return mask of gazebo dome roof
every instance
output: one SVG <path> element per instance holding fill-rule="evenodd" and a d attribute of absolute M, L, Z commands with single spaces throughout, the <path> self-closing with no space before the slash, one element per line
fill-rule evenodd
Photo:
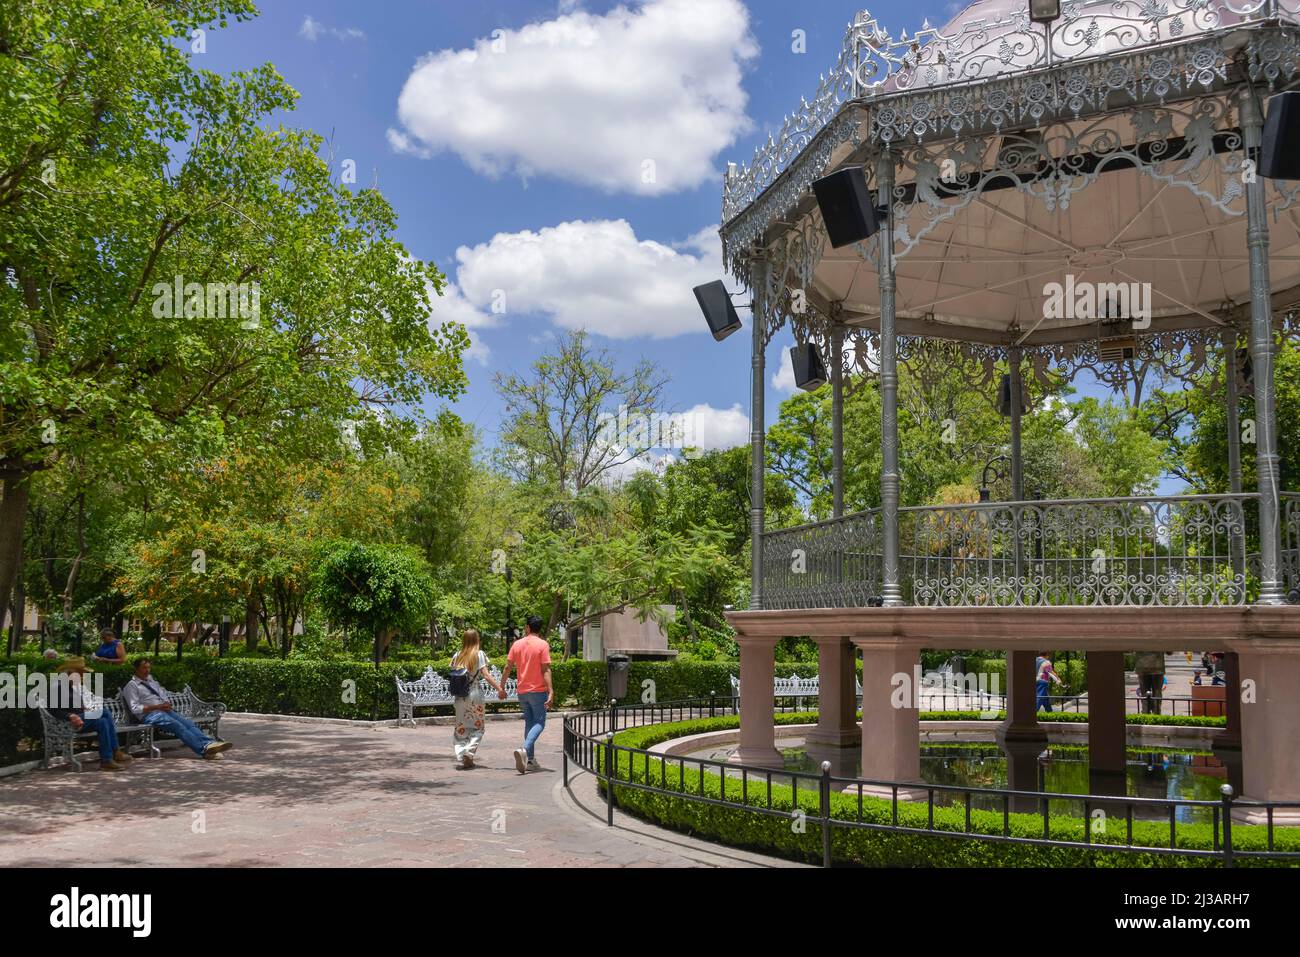
<path fill-rule="evenodd" d="M 732 272 L 752 284 L 747 257 L 764 248 L 784 288 L 801 290 L 818 314 L 873 329 L 879 314 L 878 239 L 832 251 L 809 187 L 816 178 L 845 165 L 863 164 L 871 175 L 883 150 L 891 154 L 895 182 L 887 200 L 893 211 L 899 333 L 986 344 L 1048 348 L 1112 335 L 1094 315 L 1045 305 L 1057 285 L 1122 283 L 1148 296 L 1148 317 L 1132 331 L 1214 333 L 1233 325 L 1248 307 L 1251 291 L 1246 251 L 1245 182 L 1250 175 L 1240 130 L 1241 90 L 1251 81 L 1261 92 L 1300 73 L 1299 0 L 1064 0 L 1061 17 L 1047 25 L 1029 20 L 1027 0 L 975 0 L 943 26 L 891 37 L 864 11 L 851 23 L 837 68 L 746 169 L 730 169 L 726 180 L 723 236 Z M 1272 285 L 1277 309 L 1300 302 L 1300 190 L 1269 180 Z"/>

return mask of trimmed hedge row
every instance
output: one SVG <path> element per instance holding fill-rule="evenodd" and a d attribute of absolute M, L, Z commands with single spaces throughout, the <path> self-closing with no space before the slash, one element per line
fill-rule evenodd
<path fill-rule="evenodd" d="M 1219 860 L 1132 851 L 1111 851 L 1017 844 L 952 837 L 837 827 L 832 829 L 832 859 L 838 863 L 874 867 L 1218 867 Z M 697 801 L 671 794 L 615 787 L 615 803 L 629 812 L 675 830 L 736 846 L 815 863 L 822 861 L 821 826 L 809 821 L 802 830 L 795 826 L 793 790 L 788 786 L 771 786 L 771 808 L 783 813 L 776 815 Z M 620 780 L 652 784 L 669 792 L 682 791 L 742 805 L 742 783 L 738 775 L 728 776 L 724 796 L 719 775 L 693 769 L 661 775 L 661 765 L 652 758 L 647 771 L 645 757 L 619 752 L 615 777 Z M 738 727 L 738 719 L 730 716 L 647 726 L 618 733 L 615 740 L 624 747 L 645 749 L 671 738 Z M 1178 848 L 1205 850 L 1214 848 L 1211 824 L 1181 824 L 1177 832 Z M 1149 847 L 1168 846 L 1169 832 L 1165 823 L 1134 821 L 1133 843 Z M 1084 820 L 1063 814 L 1049 815 L 1050 836 L 1065 840 L 1084 841 Z M 1233 826 L 1234 850 L 1266 850 L 1268 829 L 1261 826 Z M 1010 835 L 1027 839 L 1043 836 L 1041 815 L 1014 813 L 1008 816 Z M 863 797 L 861 821 L 887 826 L 892 820 L 892 803 L 887 799 Z M 965 810 L 960 807 L 935 807 L 934 829 L 959 833 L 965 830 Z M 971 831 L 992 835 L 1003 834 L 1003 816 L 1000 812 L 971 811 Z M 901 801 L 898 806 L 898 824 L 921 829 L 927 826 L 927 805 Z M 857 795 L 831 794 L 832 818 L 858 821 Z M 1300 828 L 1275 828 L 1274 849 L 1300 852 Z M 770 797 L 763 781 L 750 777 L 744 797 L 750 806 L 766 808 Z M 815 790 L 799 789 L 797 806 L 809 817 L 820 816 L 820 800 Z M 1125 829 L 1116 827 L 1114 836 L 1093 834 L 1094 844 L 1121 843 Z M 815 717 L 808 714 L 778 714 L 777 724 L 804 723 Z M 1287 862 L 1237 858 L 1236 866 L 1287 866 Z M 604 762 L 604 747 L 597 746 L 597 761 Z"/>

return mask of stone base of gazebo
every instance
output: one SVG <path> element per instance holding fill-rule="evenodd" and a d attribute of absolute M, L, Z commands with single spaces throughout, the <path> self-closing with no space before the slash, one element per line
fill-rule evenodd
<path fill-rule="evenodd" d="M 1239 691 L 1229 694 L 1227 739 L 1241 741 L 1244 801 L 1300 802 L 1300 751 L 1293 736 L 1300 725 L 1300 606 L 1246 605 L 1229 607 L 905 607 L 737 611 L 726 616 L 737 632 L 741 661 L 740 745 L 732 760 L 758 766 L 781 767 L 773 719 L 774 648 L 780 637 L 806 634 L 819 643 L 821 698 L 818 726 L 807 738 L 821 746 L 861 746 L 863 779 L 919 784 L 920 725 L 914 681 L 922 648 L 967 649 L 1000 648 L 1008 651 L 1007 717 L 998 734 L 1009 754 L 1031 751 L 1047 737 L 1035 717 L 1033 658 L 1044 648 L 1073 648 L 1089 653 L 1089 764 L 1095 778 L 1124 773 L 1125 741 L 1123 652 L 1139 649 L 1157 651 L 1224 651 L 1235 657 Z M 862 656 L 862 722 L 859 730 L 854 713 L 855 652 Z M 1274 810 L 1275 824 L 1300 824 L 1300 807 Z M 1254 816 L 1242 808 L 1241 819 Z"/>

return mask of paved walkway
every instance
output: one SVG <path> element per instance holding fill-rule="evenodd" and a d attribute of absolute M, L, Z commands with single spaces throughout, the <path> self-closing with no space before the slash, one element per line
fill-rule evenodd
<path fill-rule="evenodd" d="M 613 829 L 605 827 L 604 806 L 589 775 L 575 775 L 571 793 L 561 787 L 561 722 L 553 716 L 538 746 L 538 758 L 547 770 L 519 777 L 511 758 L 523 727 L 518 721 L 490 721 L 475 770 L 457 771 L 451 752 L 451 728 L 308 724 L 230 714 L 222 723 L 223 734 L 236 745 L 219 763 L 200 760 L 187 750 L 168 749 L 158 761 L 138 759 L 124 773 L 33 771 L 0 780 L 0 866 L 481 866 L 512 867 L 735 866 L 790 866 L 785 862 L 726 848 L 653 827 L 619 813 Z"/>

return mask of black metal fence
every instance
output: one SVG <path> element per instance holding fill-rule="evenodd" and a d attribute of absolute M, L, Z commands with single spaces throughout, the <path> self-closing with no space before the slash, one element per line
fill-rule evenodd
<path fill-rule="evenodd" d="M 734 714 L 738 703 L 733 697 L 714 697 L 622 706 L 570 715 L 564 720 L 564 786 L 569 787 L 570 764 L 595 776 L 605 791 L 608 824 L 613 825 L 616 791 L 630 789 L 763 815 L 791 818 L 796 812 L 773 806 L 773 786 L 787 786 L 805 826 L 821 829 L 823 867 L 832 865 L 832 834 L 835 829 L 851 829 L 1034 846 L 1191 857 L 1231 868 L 1237 860 L 1262 858 L 1300 862 L 1300 852 L 1276 847 L 1274 815 L 1284 809 L 1300 809 L 1300 802 L 1243 802 L 1225 783 L 1219 801 L 1082 794 L 869 780 L 832 775 L 830 762 L 822 762 L 820 773 L 753 767 L 713 759 L 663 753 L 617 744 L 616 733 L 634 728 Z M 1233 814 L 1247 809 L 1265 818 L 1266 837 L 1264 849 L 1235 848 L 1233 842 Z M 1213 837 L 1210 848 L 1179 847 L 1179 829 L 1195 817 L 1208 817 Z M 1168 845 L 1134 842 L 1134 821 L 1168 820 Z M 977 830 L 972 825 L 972 813 L 991 804 L 1002 812 L 1001 831 Z M 1041 837 L 1012 834 L 1011 814 L 1038 814 L 1042 823 Z M 866 820 L 864 800 L 887 796 L 892 810 L 888 824 Z M 960 831 L 936 826 L 936 809 L 964 808 L 964 825 Z M 846 817 L 833 814 L 831 794 L 837 791 L 856 797 L 856 814 Z M 1124 841 L 1114 841 L 1093 822 L 1099 809 L 1105 822 L 1124 821 Z M 1053 823 L 1061 830 L 1064 820 L 1083 828 L 1083 840 L 1052 835 Z M 900 821 L 900 808 L 911 818 L 911 809 L 925 806 L 925 825 L 918 826 Z M 1051 812 L 1063 802 L 1084 808 L 1081 818 Z M 816 808 L 806 809 L 799 795 L 817 795 Z M 738 799 L 728 797 L 728 784 L 740 783 Z M 716 785 L 707 781 L 708 774 L 717 777 Z M 688 790 L 688 770 L 693 783 Z"/>

